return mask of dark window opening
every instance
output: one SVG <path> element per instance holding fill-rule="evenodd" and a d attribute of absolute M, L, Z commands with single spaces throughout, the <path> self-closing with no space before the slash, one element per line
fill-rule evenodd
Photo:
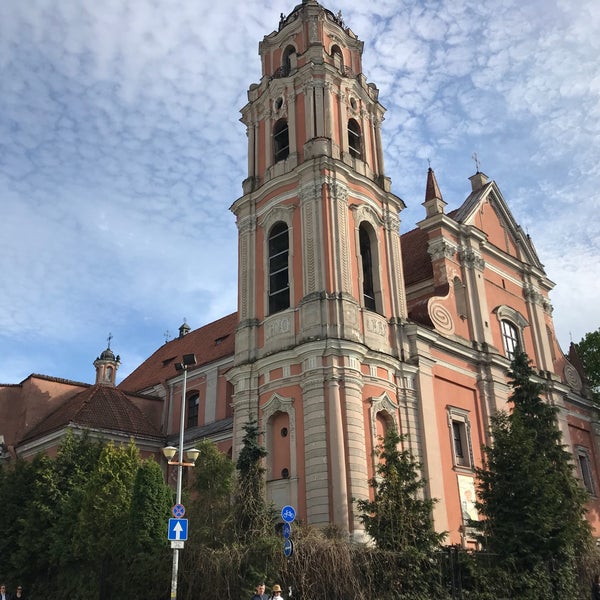
<path fill-rule="evenodd" d="M 269 272 L 269 315 L 290 307 L 289 276 L 289 268 L 288 264 L 289 254 L 289 238 L 288 229 L 285 223 L 280 222 L 273 227 L 270 233 L 268 240 Z"/>
<path fill-rule="evenodd" d="M 348 139 L 349 151 L 352 157 L 357 158 L 361 158 L 362 153 L 361 146 L 361 131 L 360 127 L 358 123 L 355 119 L 350 119 L 348 123 Z"/>
<path fill-rule="evenodd" d="M 373 267 L 370 237 L 365 227 L 362 224 L 359 229 L 359 236 L 360 250 L 362 262 L 363 280 L 363 300 L 365 308 L 376 312 L 376 307 L 374 287 Z"/>
<path fill-rule="evenodd" d="M 275 124 L 273 132 L 274 156 L 274 161 L 278 162 L 287 158 L 289 154 L 289 133 L 287 120 L 281 119 Z"/>
<path fill-rule="evenodd" d="M 282 76 L 287 76 L 290 74 L 292 66 L 291 63 L 291 56 L 297 52 L 293 46 L 288 46 L 285 50 L 283 54 L 282 69 Z"/>
<path fill-rule="evenodd" d="M 283 468 L 281 472 L 281 476 L 284 480 L 285 479 L 289 478 L 289 469 L 285 468 Z"/>
<path fill-rule="evenodd" d="M 196 393 L 190 396 L 187 401 L 187 428 L 194 427 L 198 425 L 199 406 L 199 394 Z"/>
<path fill-rule="evenodd" d="M 281 430 L 281 436 L 283 437 L 287 437 L 288 433 L 288 431 L 287 427 L 283 427 Z"/>
<path fill-rule="evenodd" d="M 595 495 L 595 491 L 593 479 L 591 466 L 589 457 L 585 451 L 578 452 L 578 457 L 581 474 L 583 482 L 585 488 L 591 495 Z"/>

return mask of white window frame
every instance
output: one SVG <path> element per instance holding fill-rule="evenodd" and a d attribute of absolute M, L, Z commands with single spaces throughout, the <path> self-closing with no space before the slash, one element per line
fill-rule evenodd
<path fill-rule="evenodd" d="M 493 310 L 498 319 L 504 354 L 509 360 L 513 359 L 516 348 L 518 347 L 523 351 L 525 351 L 523 332 L 524 328 L 530 325 L 523 315 L 516 310 L 506 305 L 502 305 Z M 508 344 L 507 341 L 509 338 L 505 331 L 505 326 L 511 327 L 516 335 L 515 344 Z"/>
<path fill-rule="evenodd" d="M 473 455 L 471 437 L 471 426 L 469 416 L 469 411 L 460 408 L 449 406 L 447 410 L 449 434 L 452 453 L 453 465 L 455 469 L 472 471 L 474 467 Z M 458 451 L 456 440 L 456 432 L 460 437 L 460 454 Z"/>

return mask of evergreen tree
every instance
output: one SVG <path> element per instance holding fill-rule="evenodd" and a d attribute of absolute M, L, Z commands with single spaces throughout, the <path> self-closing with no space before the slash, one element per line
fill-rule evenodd
<path fill-rule="evenodd" d="M 437 549 L 445 534 L 436 533 L 432 522 L 432 511 L 436 500 L 424 498 L 423 492 L 426 482 L 419 477 L 420 466 L 408 450 L 401 450 L 400 446 L 404 438 L 398 434 L 395 428 L 391 427 L 385 434 L 377 451 L 379 462 L 377 466 L 377 476 L 370 480 L 369 484 L 373 491 L 373 500 L 362 499 L 357 501 L 357 506 L 360 512 L 359 518 L 366 531 L 377 543 L 378 548 L 406 554 L 415 557 L 424 558 Z"/>
<path fill-rule="evenodd" d="M 479 523 L 485 548 L 489 551 L 497 554 L 506 566 L 520 574 L 516 585 L 522 598 L 573 597 L 574 581 L 574 560 L 588 549 L 591 540 L 588 525 L 584 518 L 587 495 L 574 476 L 570 454 L 561 443 L 561 435 L 557 422 L 557 408 L 540 398 L 544 386 L 534 380 L 535 374 L 525 353 L 517 352 L 511 365 L 510 382 L 513 392 L 509 400 L 513 404 L 511 413 L 500 411 L 490 420 L 493 445 L 484 448 L 486 463 L 484 467 L 477 470 L 478 510 L 483 518 Z"/>
<path fill-rule="evenodd" d="M 600 403 L 600 329 L 587 333 L 576 346 L 577 353 L 582 362 L 584 370 L 596 401 Z"/>
<path fill-rule="evenodd" d="M 236 464 L 237 472 L 237 478 L 234 496 L 235 531 L 238 539 L 245 539 L 262 535 L 270 529 L 273 523 L 273 512 L 267 504 L 265 499 L 264 476 L 265 470 L 262 464 L 263 459 L 267 456 L 267 452 L 259 443 L 259 433 L 257 422 L 253 420 L 246 423 L 243 427 L 245 434 L 243 438 L 243 445 Z"/>
<path fill-rule="evenodd" d="M 233 477 L 235 466 L 229 457 L 221 452 L 214 443 L 208 440 L 204 440 L 196 446 L 200 452 L 193 474 L 192 495 L 190 507 L 190 518 L 193 522 L 194 542 L 200 542 L 207 545 L 217 547 L 234 541 L 231 532 L 231 496 L 233 488 Z"/>
<path fill-rule="evenodd" d="M 167 539 L 167 525 L 172 505 L 172 492 L 165 482 L 160 465 L 152 457 L 143 462 L 136 472 L 129 511 L 128 554 L 131 562 L 127 572 L 126 582 L 123 591 L 130 597 L 148 600 L 164 598 L 170 579 L 171 563 L 171 553 Z"/>

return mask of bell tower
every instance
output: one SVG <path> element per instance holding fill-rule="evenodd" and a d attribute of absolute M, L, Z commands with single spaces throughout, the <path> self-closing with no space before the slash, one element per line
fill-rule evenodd
<path fill-rule="evenodd" d="M 305 521 L 316 524 L 333 523 L 350 532 L 359 532 L 351 500 L 368 496 L 368 478 L 373 472 L 373 450 L 380 427 L 398 418 L 394 383 L 401 351 L 400 323 L 407 317 L 399 229 L 402 200 L 391 193 L 390 180 L 385 176 L 380 128 L 385 110 L 378 100 L 378 89 L 363 76 L 361 63 L 363 44 L 340 18 L 314 0 L 302 0 L 259 45 L 262 68 L 261 81 L 249 87 L 248 102 L 241 112 L 248 136 L 248 176 L 243 183 L 243 195 L 231 207 L 237 222 L 239 239 L 238 326 L 236 333 L 235 366 L 228 377 L 234 385 L 234 439 L 238 450 L 244 422 L 257 418 L 267 449 L 267 490 L 275 504 L 294 504 Z"/>

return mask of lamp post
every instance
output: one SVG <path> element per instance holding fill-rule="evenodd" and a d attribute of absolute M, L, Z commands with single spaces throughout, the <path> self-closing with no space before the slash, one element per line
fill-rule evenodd
<path fill-rule="evenodd" d="M 186 397 L 187 372 L 189 366 L 197 364 L 196 358 L 194 354 L 183 355 L 182 362 L 175 364 L 176 371 L 183 371 L 183 385 L 181 401 L 179 438 L 178 461 L 173 460 L 178 449 L 170 445 L 163 449 L 163 455 L 168 459 L 168 465 L 177 465 L 177 482 L 176 503 L 181 505 L 183 467 L 193 467 L 199 454 L 198 449 L 191 449 L 187 451 L 186 456 L 190 462 L 183 462 L 184 452 L 184 440 Z M 173 560 L 170 600 L 176 600 L 179 558 L 179 548 L 173 547 Z"/>

